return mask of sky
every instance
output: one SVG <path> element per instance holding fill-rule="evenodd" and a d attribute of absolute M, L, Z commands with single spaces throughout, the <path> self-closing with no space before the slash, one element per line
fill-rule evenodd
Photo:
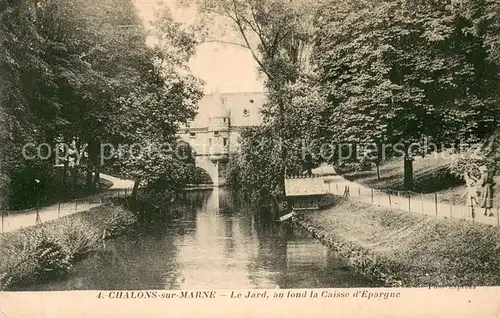
<path fill-rule="evenodd" d="M 217 91 L 221 93 L 254 92 L 263 91 L 263 86 L 258 77 L 257 65 L 252 56 L 250 51 L 230 44 L 208 43 L 204 43 L 199 46 L 196 54 L 190 62 L 190 66 L 192 73 L 206 82 L 205 93 L 213 93 Z M 158 0 L 134 0 L 140 16 L 144 24 L 148 27 L 150 21 L 154 20 L 155 16 L 155 10 L 159 8 Z M 194 20 L 196 13 L 194 9 L 188 10 L 181 10 L 176 7 L 175 0 L 166 0 L 162 2 L 167 5 L 172 11 L 174 18 L 180 22 L 189 22 Z"/>

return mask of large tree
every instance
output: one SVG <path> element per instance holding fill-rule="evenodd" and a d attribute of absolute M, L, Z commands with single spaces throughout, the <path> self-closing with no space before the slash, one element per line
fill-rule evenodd
<path fill-rule="evenodd" d="M 264 126 L 262 134 L 243 134 L 241 143 L 252 143 L 244 138 L 260 138 L 260 143 L 265 144 L 271 142 L 278 151 L 272 151 L 274 163 L 272 167 L 268 183 L 255 191 L 270 194 L 269 189 L 275 189 L 277 185 L 281 185 L 286 171 L 293 173 L 302 163 L 303 157 L 297 155 L 297 144 L 303 136 L 316 135 L 313 131 L 316 127 L 311 125 L 306 128 L 310 133 L 296 129 L 303 126 L 310 116 L 309 111 L 302 113 L 304 104 L 311 103 L 317 94 L 308 100 L 304 94 L 304 82 L 313 83 L 314 75 L 311 68 L 310 59 L 315 36 L 313 21 L 316 13 L 316 2 L 305 0 L 290 1 L 280 0 L 219 0 L 215 1 L 193 0 L 185 2 L 197 5 L 203 32 L 198 42 L 217 42 L 234 44 L 250 51 L 264 80 L 268 96 L 267 101 L 263 108 Z M 246 156 L 245 152 L 247 148 L 243 147 L 242 152 L 246 165 L 254 168 L 252 173 L 258 173 L 262 164 L 257 157 Z M 219 32 L 221 27 L 231 30 L 231 32 Z M 259 156 L 269 156 L 269 153 L 262 152 Z M 242 176 L 242 180 L 247 180 L 252 176 Z"/>
<path fill-rule="evenodd" d="M 194 116 L 196 104 L 201 95 L 200 82 L 191 75 L 185 65 L 189 55 L 182 50 L 189 49 L 189 38 L 167 20 L 160 21 L 158 31 L 162 37 L 161 46 L 151 48 L 146 45 L 147 34 L 142 26 L 132 1 L 107 0 L 103 1 L 45 0 L 36 3 L 21 0 L 0 3 L 2 40 L 0 47 L 2 54 L 0 58 L 2 73 L 1 93 L 2 121 L 2 155 L 2 181 L 10 185 L 10 193 L 22 194 L 30 191 L 21 181 L 32 182 L 34 178 L 50 180 L 42 172 L 51 173 L 54 160 L 28 160 L 22 156 L 22 146 L 28 142 L 49 143 L 55 150 L 55 144 L 61 142 L 73 145 L 79 151 L 85 150 L 85 155 L 81 163 L 73 167 L 73 181 L 77 178 L 80 170 L 87 170 L 87 183 L 90 190 L 98 179 L 98 172 L 92 180 L 93 171 L 99 171 L 99 149 L 102 143 L 107 142 L 117 146 L 121 143 L 151 143 L 177 142 L 174 136 L 179 123 L 187 121 Z M 156 162 L 158 168 L 167 171 L 172 167 L 188 162 L 173 156 L 170 161 Z M 179 39 L 183 40 L 184 46 L 179 46 Z M 150 171 L 142 170 L 146 176 Z"/>
<path fill-rule="evenodd" d="M 195 116 L 198 102 L 202 96 L 202 82 L 190 73 L 187 63 L 195 51 L 195 44 L 194 35 L 184 31 L 181 24 L 174 21 L 169 10 L 165 9 L 155 22 L 155 34 L 158 40 L 158 44 L 148 51 L 151 62 L 148 66 L 146 80 L 139 78 L 132 90 L 119 99 L 120 110 L 115 115 L 115 119 L 117 131 L 124 139 L 141 144 L 145 152 L 140 156 L 128 156 L 119 166 L 124 174 L 136 180 L 135 191 L 140 183 L 155 189 L 163 189 L 167 188 L 173 191 L 179 190 L 187 183 L 194 170 L 194 162 L 191 156 L 191 149 L 182 142 L 175 135 L 179 129 L 179 125 L 185 124 Z"/>
<path fill-rule="evenodd" d="M 457 144 L 461 141 L 472 142 L 486 135 L 494 129 L 499 113 L 494 88 L 498 82 L 498 68 L 488 58 L 488 53 L 484 38 L 470 33 L 471 21 L 456 12 L 453 6 L 445 2 L 385 1 L 325 1 L 319 26 L 320 30 L 315 50 L 315 59 L 319 65 L 323 82 L 329 93 L 329 100 L 332 109 L 329 121 L 332 128 L 332 135 L 338 138 L 339 142 L 400 144 L 405 153 L 405 188 L 412 188 L 412 153 L 408 147 L 413 143 L 419 143 L 424 135 L 439 144 Z"/>

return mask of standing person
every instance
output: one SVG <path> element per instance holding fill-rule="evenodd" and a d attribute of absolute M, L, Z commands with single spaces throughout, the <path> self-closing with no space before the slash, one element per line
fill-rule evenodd
<path fill-rule="evenodd" d="M 471 205 L 475 204 L 477 205 L 479 204 L 477 198 L 478 200 L 479 194 L 478 195 L 479 190 L 477 184 L 477 180 L 472 177 L 471 176 L 469 171 L 468 171 L 464 174 L 464 178 L 466 183 L 467 190 L 464 194 L 465 197 L 466 195 L 466 204 L 471 204 Z"/>
<path fill-rule="evenodd" d="M 484 215 L 487 216 L 490 210 L 489 216 L 493 216 L 493 213 L 491 212 L 493 196 L 493 179 L 492 174 L 488 172 L 487 166 L 481 166 L 479 169 L 481 173 L 481 177 L 479 181 L 479 186 L 481 186 L 481 196 L 480 200 L 481 208 L 484 208 Z"/>

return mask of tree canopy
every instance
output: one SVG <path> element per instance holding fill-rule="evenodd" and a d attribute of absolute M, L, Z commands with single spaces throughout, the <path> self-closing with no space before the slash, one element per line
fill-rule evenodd
<path fill-rule="evenodd" d="M 272 184 L 278 184 L 286 171 L 298 171 L 297 161 L 303 161 L 304 156 L 297 156 L 297 140 L 313 141 L 314 153 L 320 154 L 321 145 L 337 146 L 337 156 L 340 144 L 347 143 L 355 146 L 364 144 L 391 145 L 385 158 L 396 154 L 395 147 L 404 153 L 408 164 L 404 173 L 411 179 L 411 156 L 425 152 L 421 147 L 411 152 L 409 146 L 413 143 L 421 144 L 424 140 L 448 147 L 465 143 L 474 143 L 489 136 L 498 125 L 499 107 L 499 2 L 495 0 L 421 1 L 339 1 L 325 0 L 317 2 L 268 0 L 264 1 L 242 0 L 220 0 L 214 1 L 194 0 L 203 16 L 219 17 L 237 33 L 239 39 L 226 38 L 219 33 L 206 32 L 204 37 L 226 43 L 231 42 L 250 50 L 265 78 L 268 100 L 263 109 L 265 127 L 242 137 L 242 144 L 251 145 L 245 138 L 260 139 L 265 145 L 271 137 L 273 144 L 282 149 L 281 153 L 270 152 L 280 164 L 272 164 Z M 248 156 L 243 148 L 242 160 L 245 164 L 247 173 L 258 174 L 263 158 Z M 324 157 L 317 159 L 338 163 L 335 156 L 329 159 Z M 262 178 L 255 177 L 252 187 L 256 187 Z M 240 176 L 239 180 L 251 180 L 251 176 Z M 260 156 L 270 156 L 267 151 Z"/>
<path fill-rule="evenodd" d="M 32 182 L 36 174 L 48 180 L 53 171 L 54 155 L 48 160 L 26 160 L 22 155 L 22 147 L 28 142 L 47 143 L 54 148 L 57 143 L 65 143 L 85 153 L 83 161 L 72 169 L 74 177 L 85 169 L 89 187 L 94 186 L 96 179 L 92 180 L 92 174 L 103 168 L 99 149 L 106 142 L 114 145 L 140 143 L 149 148 L 152 144 L 177 143 L 175 135 L 179 125 L 193 118 L 196 112 L 197 101 L 202 97 L 201 82 L 190 73 L 187 62 L 193 51 L 193 42 L 167 14 L 155 26 L 161 43 L 153 47 L 146 45 L 147 32 L 142 25 L 132 1 L 106 0 L 102 1 L 48 0 L 37 1 L 20 0 L 0 2 L 1 31 L 2 35 L 0 65 L 2 72 L 1 88 L 2 128 L 2 179 L 6 186 L 24 178 L 26 183 Z M 136 178 L 152 173 L 146 168 L 152 159 L 158 168 L 166 171 L 184 162 L 169 154 L 169 159 L 153 157 L 128 167 L 126 159 L 118 165 L 124 174 Z M 183 181 L 172 174 L 172 183 Z M 10 194 L 20 191 L 11 185 Z M 104 164 L 112 164 L 111 159 Z"/>

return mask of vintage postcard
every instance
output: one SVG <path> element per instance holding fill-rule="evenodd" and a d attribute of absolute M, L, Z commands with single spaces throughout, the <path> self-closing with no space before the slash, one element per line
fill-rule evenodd
<path fill-rule="evenodd" d="M 438 317 L 500 317 L 500 0 L 0 0 L 0 317 Z"/>

